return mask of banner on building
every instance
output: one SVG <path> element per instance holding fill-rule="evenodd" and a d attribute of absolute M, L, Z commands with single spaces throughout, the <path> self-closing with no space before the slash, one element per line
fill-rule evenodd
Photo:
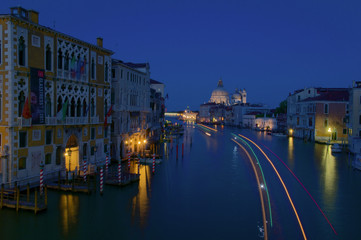
<path fill-rule="evenodd" d="M 44 77 L 45 75 L 44 70 L 34 68 L 30 68 L 30 87 L 31 91 L 30 95 L 31 107 L 32 123 L 33 125 L 38 124 L 45 124 L 45 99 L 44 80 L 45 82 Z"/>

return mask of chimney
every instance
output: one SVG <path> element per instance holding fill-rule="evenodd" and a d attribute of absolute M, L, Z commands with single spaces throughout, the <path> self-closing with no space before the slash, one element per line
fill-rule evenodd
<path fill-rule="evenodd" d="M 36 11 L 32 10 L 28 10 L 28 17 L 29 21 L 30 21 L 36 24 L 39 24 L 39 13 Z"/>
<path fill-rule="evenodd" d="M 97 46 L 101 47 L 102 49 L 103 45 L 103 38 L 99 37 L 97 39 Z"/>

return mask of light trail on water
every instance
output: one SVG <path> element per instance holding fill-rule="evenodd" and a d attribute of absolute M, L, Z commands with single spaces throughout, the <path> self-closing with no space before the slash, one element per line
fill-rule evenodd
<path fill-rule="evenodd" d="M 259 192 L 260 196 L 261 205 L 262 209 L 263 222 L 264 230 L 264 239 L 268 239 L 267 225 L 265 209 L 263 196 L 261 187 L 258 187 Z M 249 153 L 248 152 L 242 145 L 232 138 L 231 140 L 235 142 L 239 147 L 243 149 L 252 165 L 256 178 L 258 186 L 261 186 L 260 182 L 260 178 L 257 173 L 256 168 Z"/>
<path fill-rule="evenodd" d="M 304 229 L 298 214 L 296 209 L 290 196 L 287 188 L 279 173 L 272 162 L 260 147 L 254 142 L 248 138 L 240 134 L 238 135 L 243 138 L 244 138 L 254 144 L 262 153 L 266 158 L 271 165 L 276 174 L 280 181 L 285 191 L 290 203 L 292 207 L 298 222 L 304 239 L 307 239 Z"/>
<path fill-rule="evenodd" d="M 270 224 L 272 228 L 273 226 L 272 216 L 270 200 L 268 189 L 264 175 L 262 167 L 257 156 L 250 145 L 245 141 L 241 138 L 237 136 L 238 135 L 232 133 L 232 135 L 236 138 L 240 140 L 248 146 L 252 152 L 255 158 L 256 159 L 260 169 L 262 175 L 263 181 L 265 185 L 265 189 L 267 194 L 269 208 L 270 220 Z"/>
<path fill-rule="evenodd" d="M 198 125 L 213 131 L 215 132 L 219 131 L 218 130 L 207 126 L 202 124 L 196 124 Z"/>
<path fill-rule="evenodd" d="M 262 144 L 265 148 L 269 151 L 281 161 L 284 165 L 291 173 L 295 178 L 301 185 L 313 201 L 316 205 L 319 210 L 330 226 L 335 234 L 338 235 L 336 231 L 329 220 L 328 219 L 325 214 L 317 203 L 316 201 L 306 188 L 293 172 L 280 157 L 267 147 L 266 145 Z"/>

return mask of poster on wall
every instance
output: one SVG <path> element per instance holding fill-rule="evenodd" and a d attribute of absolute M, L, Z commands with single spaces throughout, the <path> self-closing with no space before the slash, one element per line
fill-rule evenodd
<path fill-rule="evenodd" d="M 45 124 L 45 114 L 44 83 L 44 70 L 39 69 L 35 68 L 31 68 L 30 71 L 30 83 L 31 91 L 30 96 L 31 104 L 32 124 Z"/>

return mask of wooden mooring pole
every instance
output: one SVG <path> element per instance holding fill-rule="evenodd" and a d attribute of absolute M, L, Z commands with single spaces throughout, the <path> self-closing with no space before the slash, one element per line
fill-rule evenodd
<path fill-rule="evenodd" d="M 37 188 L 35 188 L 35 200 L 34 213 L 37 214 L 37 199 L 38 201 L 37 192 Z"/>
<path fill-rule="evenodd" d="M 3 206 L 3 202 L 4 192 L 4 184 L 1 184 L 1 203 L 0 208 L 4 207 Z"/>
<path fill-rule="evenodd" d="M 17 192 L 16 197 L 17 195 L 16 200 L 16 212 L 20 211 L 19 210 L 19 205 L 20 191 L 20 187 L 17 187 L 17 191 L 16 189 Z"/>

